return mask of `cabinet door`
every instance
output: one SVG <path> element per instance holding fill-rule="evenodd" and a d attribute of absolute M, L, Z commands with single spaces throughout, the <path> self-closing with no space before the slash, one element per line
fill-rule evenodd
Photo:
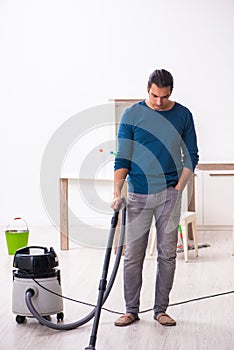
<path fill-rule="evenodd" d="M 195 173 L 194 182 L 195 200 L 195 207 L 196 215 L 197 225 L 203 225 L 203 173 L 202 171 L 196 170 Z"/>
<path fill-rule="evenodd" d="M 204 171 L 203 178 L 203 225 L 232 225 L 232 218 L 234 210 L 234 171 Z"/>

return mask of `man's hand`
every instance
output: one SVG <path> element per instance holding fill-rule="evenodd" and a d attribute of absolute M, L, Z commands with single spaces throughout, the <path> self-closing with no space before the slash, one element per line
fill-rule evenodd
<path fill-rule="evenodd" d="M 120 210 L 122 203 L 122 199 L 120 195 L 116 196 L 115 196 L 112 202 L 111 207 L 113 210 Z"/>

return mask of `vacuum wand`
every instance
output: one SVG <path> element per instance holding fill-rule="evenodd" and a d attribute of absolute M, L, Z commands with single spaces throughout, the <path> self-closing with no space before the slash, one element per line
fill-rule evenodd
<path fill-rule="evenodd" d="M 99 285 L 99 292 L 97 301 L 97 305 L 95 309 L 95 314 L 90 340 L 89 346 L 84 349 L 87 350 L 95 350 L 95 346 L 97 337 L 97 332 L 100 318 L 101 310 L 103 303 L 103 297 L 106 289 L 108 269 L 110 260 L 113 242 L 115 231 L 118 221 L 119 211 L 121 207 L 123 207 L 122 211 L 121 232 L 125 234 L 126 214 L 126 204 L 125 199 L 122 199 L 121 206 L 116 210 L 114 212 L 111 223 L 111 227 L 108 242 L 106 249 L 105 257 L 104 262 L 102 274 Z"/>

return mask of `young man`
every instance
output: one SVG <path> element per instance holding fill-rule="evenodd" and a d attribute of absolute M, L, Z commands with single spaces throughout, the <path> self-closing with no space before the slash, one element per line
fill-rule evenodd
<path fill-rule="evenodd" d="M 138 315 L 140 303 L 140 294 L 142 283 L 142 271 L 150 228 L 154 216 L 157 235 L 157 271 L 155 289 L 154 312 L 154 319 L 164 326 L 175 326 L 177 322 L 166 313 L 169 302 L 169 296 L 173 283 L 176 261 L 176 254 L 178 234 L 177 228 L 179 224 L 182 192 L 193 172 L 198 161 L 198 152 L 195 129 L 192 114 L 187 108 L 169 99 L 173 89 L 173 77 L 168 71 L 161 69 L 155 71 L 150 75 L 147 88 L 148 94 L 148 99 L 140 102 L 127 109 L 122 116 L 118 134 L 118 151 L 115 161 L 114 186 L 114 196 L 112 208 L 116 208 L 120 204 L 122 187 L 127 176 L 128 184 L 128 193 L 126 246 L 124 260 L 124 293 L 126 308 L 126 314 L 122 315 L 115 323 L 116 326 L 127 326 L 139 319 Z"/>

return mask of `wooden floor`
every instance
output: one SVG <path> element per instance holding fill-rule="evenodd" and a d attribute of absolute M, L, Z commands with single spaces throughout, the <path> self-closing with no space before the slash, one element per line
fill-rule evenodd
<path fill-rule="evenodd" d="M 129 327 L 124 328 L 116 327 L 112 324 L 119 315 L 102 310 L 96 346 L 96 350 L 230 350 L 234 349 L 234 326 L 233 322 L 234 304 L 234 293 L 209 299 L 169 307 L 168 311 L 177 321 L 177 326 L 170 328 L 163 327 L 153 320 L 151 311 L 140 315 L 141 320 Z M 182 252 L 178 254 L 176 275 L 173 289 L 170 300 L 171 304 L 195 298 L 234 290 L 234 258 L 231 254 L 231 231 L 215 232 L 199 232 L 198 234 L 199 243 L 209 243 L 211 247 L 199 249 L 199 258 L 194 258 L 193 251 L 189 251 L 189 262 L 185 264 Z M 41 325 L 33 318 L 27 318 L 27 322 L 23 324 L 17 324 L 11 306 L 12 284 L 12 256 L 8 255 L 3 228 L 0 237 L 0 349 L 36 350 L 41 349 L 54 349 L 83 350 L 89 343 L 92 320 L 83 326 L 71 331 L 56 331 Z M 70 251 L 60 251 L 58 231 L 52 227 L 43 228 L 33 227 L 30 231 L 30 245 L 34 244 L 48 247 L 53 246 L 59 258 L 59 264 L 62 280 L 62 292 L 66 296 L 95 304 L 104 255 L 104 250 L 78 246 L 72 241 Z M 152 309 L 153 298 L 155 267 L 155 257 L 148 254 L 144 266 L 144 282 L 142 290 L 142 310 Z M 104 307 L 120 312 L 124 311 L 124 307 L 122 287 L 122 261 L 120 267 L 113 290 Z M 65 324 L 83 318 L 92 308 L 65 300 L 64 304 Z M 112 257 L 110 269 L 113 264 L 114 255 Z M 56 322 L 54 314 L 51 321 Z"/>

